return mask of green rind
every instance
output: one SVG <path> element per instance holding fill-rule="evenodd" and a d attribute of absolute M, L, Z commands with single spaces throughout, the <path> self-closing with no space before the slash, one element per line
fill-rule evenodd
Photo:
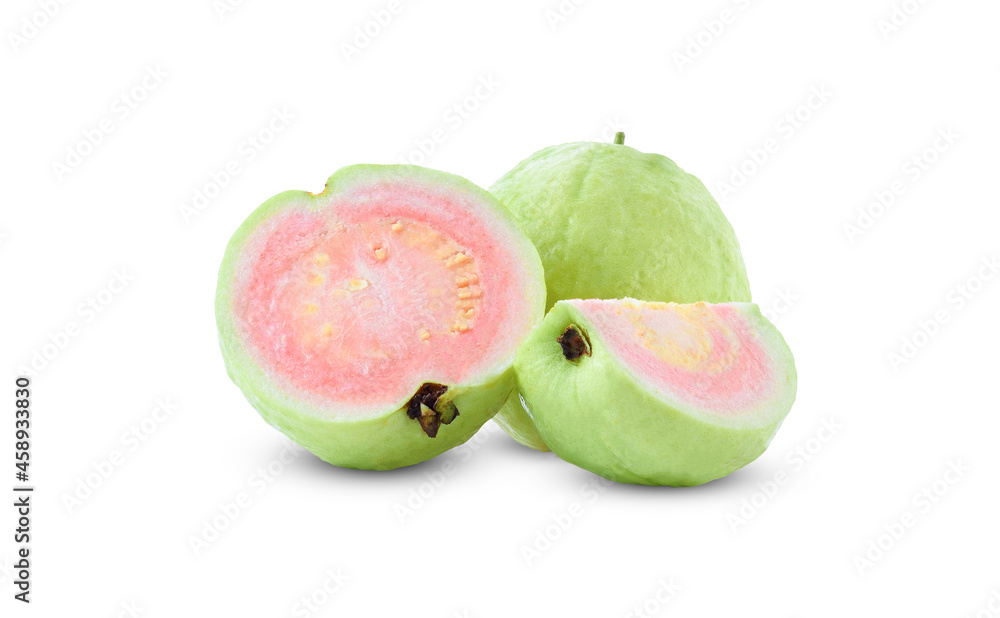
<path fill-rule="evenodd" d="M 758 312 L 752 319 L 762 326 L 767 325 L 788 355 L 778 360 L 788 364 L 787 382 L 779 386 L 784 394 L 766 421 L 758 425 L 709 421 L 681 411 L 680 407 L 650 393 L 609 351 L 588 319 L 568 303 L 558 303 L 521 347 L 514 364 L 519 389 L 531 412 L 531 418 L 542 439 L 560 458 L 613 481 L 631 484 L 685 486 L 699 485 L 727 475 L 755 460 L 764 452 L 794 401 L 796 375 L 791 354 L 780 335 Z M 575 364 L 565 359 L 557 339 L 573 323 L 588 333 L 592 355 Z"/>
<path fill-rule="evenodd" d="M 492 194 L 461 177 L 417 166 L 401 165 L 357 165 L 341 169 L 330 177 L 323 192 L 319 194 L 297 191 L 284 192 L 268 200 L 254 211 L 235 232 L 228 244 L 219 272 L 215 310 L 220 342 L 227 373 L 252 405 L 266 421 L 327 462 L 343 467 L 376 470 L 392 469 L 425 461 L 467 441 L 493 416 L 514 387 L 514 376 L 511 368 L 514 352 L 491 368 L 472 378 L 467 384 L 449 385 L 448 395 L 460 412 L 452 423 L 441 426 L 435 438 L 428 438 L 417 422 L 406 417 L 404 399 L 377 413 L 358 417 L 319 417 L 308 404 L 283 391 L 252 358 L 238 335 L 232 312 L 232 286 L 241 251 L 255 229 L 274 215 L 291 206 L 323 207 L 332 195 L 348 192 L 360 183 L 404 178 L 453 188 L 476 199 L 477 204 L 489 208 L 512 228 L 529 282 L 536 282 L 526 299 L 535 325 L 541 320 L 545 295 L 542 266 L 535 249 L 521 231 L 520 226 Z"/>
<path fill-rule="evenodd" d="M 538 250 L 545 269 L 548 309 L 560 300 L 633 298 L 641 300 L 685 303 L 700 302 L 750 302 L 751 293 L 738 241 L 727 218 L 702 182 L 662 155 L 643 153 L 627 145 L 581 142 L 548 147 L 527 158 L 497 181 L 490 189 L 520 222 Z M 541 437 L 518 402 L 516 392 L 495 419 L 516 441 L 537 449 Z"/>
<path fill-rule="evenodd" d="M 521 404 L 518 391 L 514 389 L 493 419 L 508 435 L 521 444 L 539 451 L 546 452 L 551 450 L 545 443 L 535 426 L 525 412 Z"/>

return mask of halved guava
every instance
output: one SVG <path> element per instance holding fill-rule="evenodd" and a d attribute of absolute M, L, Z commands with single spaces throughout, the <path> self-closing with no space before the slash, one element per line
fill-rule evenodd
<path fill-rule="evenodd" d="M 547 284 L 547 308 L 561 300 L 630 298 L 677 303 L 751 301 L 750 289 L 740 247 L 731 224 L 704 184 L 664 155 L 642 152 L 624 144 L 624 134 L 618 133 L 614 143 L 582 142 L 553 146 L 534 153 L 498 180 L 490 189 L 522 225 L 541 256 Z M 517 401 L 516 393 L 495 419 L 517 441 L 540 450 L 548 450 Z"/>
<path fill-rule="evenodd" d="M 724 476 L 750 463 L 764 452 L 795 400 L 796 372 L 792 354 L 779 332 L 760 312 L 758 306 L 749 303 L 697 304 L 654 303 L 626 300 L 572 300 L 558 302 L 520 348 L 514 363 L 523 404 L 545 442 L 560 458 L 614 481 L 636 484 L 686 486 L 702 484 Z"/>
<path fill-rule="evenodd" d="M 495 414 L 514 386 L 512 363 L 517 346 L 542 318 L 545 294 L 542 268 L 536 250 L 495 197 L 461 177 L 414 166 L 356 165 L 335 172 L 320 195 L 295 190 L 272 197 L 248 217 L 229 242 L 219 274 L 215 313 L 228 374 L 266 421 L 327 462 L 350 468 L 389 469 L 424 461 L 466 441 Z"/>

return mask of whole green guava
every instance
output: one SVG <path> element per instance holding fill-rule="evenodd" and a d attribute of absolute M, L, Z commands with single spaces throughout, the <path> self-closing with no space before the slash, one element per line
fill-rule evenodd
<path fill-rule="evenodd" d="M 490 189 L 517 219 L 539 252 L 544 267 L 547 290 L 547 311 L 559 300 L 629 298 L 677 303 L 751 301 L 751 294 L 740 247 L 731 224 L 703 183 L 664 155 L 643 153 L 624 144 L 624 133 L 618 133 L 614 143 L 579 142 L 549 147 L 534 153 L 498 180 Z M 539 450 L 548 450 L 514 392 L 494 420 L 518 442 Z"/>

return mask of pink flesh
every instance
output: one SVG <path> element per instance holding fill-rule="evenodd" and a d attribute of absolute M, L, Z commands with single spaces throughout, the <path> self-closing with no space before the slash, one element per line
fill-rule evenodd
<path fill-rule="evenodd" d="M 320 209 L 288 208 L 271 217 L 254 232 L 244 248 L 232 300 L 241 334 L 268 372 L 307 394 L 335 406 L 370 408 L 406 400 L 424 380 L 453 385 L 508 356 L 531 321 L 525 308 L 527 281 L 515 264 L 520 264 L 507 229 L 488 209 L 469 204 L 470 196 L 406 181 L 363 186 Z"/>
<path fill-rule="evenodd" d="M 772 393 L 774 380 L 774 368 L 767 351 L 756 336 L 756 329 L 734 305 L 697 303 L 692 305 L 622 301 L 571 301 L 594 324 L 607 348 L 635 372 L 640 379 L 654 386 L 666 397 L 709 411 L 721 414 L 738 414 L 752 409 Z"/>

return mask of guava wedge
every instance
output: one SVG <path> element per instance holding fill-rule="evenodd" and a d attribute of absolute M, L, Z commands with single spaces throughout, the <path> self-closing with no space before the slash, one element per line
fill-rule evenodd
<path fill-rule="evenodd" d="M 762 315 L 756 305 L 745 303 L 708 304 L 649 303 L 632 299 L 615 300 L 571 300 L 558 302 L 519 350 L 514 364 L 521 398 L 544 442 L 562 459 L 614 481 L 631 484 L 689 486 L 702 484 L 729 474 L 758 458 L 765 450 L 794 402 L 797 379 L 793 356 L 778 330 Z"/>
<path fill-rule="evenodd" d="M 457 176 L 414 166 L 357 165 L 341 169 L 329 179 L 322 194 L 294 191 L 277 194 L 253 212 L 234 234 L 227 247 L 217 280 L 216 315 L 222 352 L 229 375 L 266 421 L 327 462 L 349 468 L 388 470 L 424 461 L 468 440 L 497 411 L 514 387 L 512 363 L 518 345 L 542 319 L 545 294 L 542 266 L 533 246 L 495 196 Z"/>
<path fill-rule="evenodd" d="M 750 302 L 751 294 L 741 251 L 733 228 L 704 184 L 664 155 L 644 153 L 624 144 L 624 133 L 618 133 L 614 143 L 579 142 L 548 147 L 527 158 L 498 180 L 490 189 L 519 221 L 538 250 L 544 267 L 547 287 L 547 310 L 560 300 L 636 298 L 641 300 L 686 303 L 701 302 Z M 514 395 L 494 420 L 519 442 L 540 450 L 548 450 Z"/>

